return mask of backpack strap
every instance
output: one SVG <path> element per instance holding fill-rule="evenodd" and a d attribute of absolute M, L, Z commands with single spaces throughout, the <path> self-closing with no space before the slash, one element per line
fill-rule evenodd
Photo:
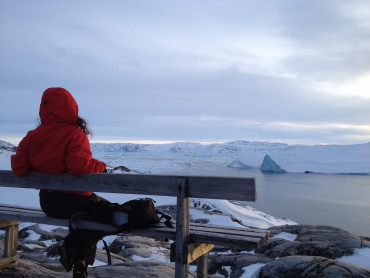
<path fill-rule="evenodd" d="M 101 239 L 103 242 L 106 252 L 108 261 L 108 265 L 111 265 L 112 264 L 110 251 L 106 242 L 104 239 Z"/>
<path fill-rule="evenodd" d="M 170 228 L 174 228 L 173 223 L 171 220 L 172 219 L 171 216 L 165 214 L 158 210 L 156 210 L 156 212 L 159 216 L 160 214 L 160 219 L 163 219 L 161 218 L 165 219 L 165 225 Z"/>

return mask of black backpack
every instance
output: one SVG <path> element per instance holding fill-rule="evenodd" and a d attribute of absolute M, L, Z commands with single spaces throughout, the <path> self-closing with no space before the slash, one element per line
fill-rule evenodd
<path fill-rule="evenodd" d="M 97 206 L 89 212 L 78 212 L 72 215 L 69 221 L 69 230 L 72 237 L 76 239 L 90 239 L 97 242 L 102 239 L 108 256 L 108 264 L 111 264 L 110 252 L 106 243 L 102 238 L 109 235 L 119 234 L 120 232 L 129 231 L 133 229 L 144 228 L 150 227 L 150 225 L 157 223 L 163 218 L 167 227 L 173 228 L 171 217 L 157 210 L 154 205 L 155 201 L 149 198 L 139 199 L 131 200 L 121 205 L 114 203 L 102 206 Z M 128 222 L 120 226 L 114 226 L 112 222 L 113 214 L 117 211 L 121 211 L 128 214 Z"/>
<path fill-rule="evenodd" d="M 128 213 L 128 223 L 123 226 L 129 228 L 129 229 L 134 228 L 144 228 L 149 226 L 160 221 L 160 217 L 158 217 L 158 213 L 161 213 L 155 209 L 154 203 L 155 201 L 149 198 L 144 198 L 146 199 L 141 199 L 131 200 L 125 203 L 120 207 L 122 211 Z"/>
<path fill-rule="evenodd" d="M 90 210 L 88 214 L 91 219 L 98 222 L 113 225 L 115 225 L 112 220 L 114 212 L 120 211 L 124 212 L 128 214 L 128 221 L 125 225 L 115 226 L 125 230 L 130 230 L 136 228 L 144 228 L 148 227 L 152 224 L 158 223 L 161 219 L 165 219 L 165 224 L 169 227 L 173 227 L 172 224 L 171 217 L 161 212 L 155 208 L 155 201 L 150 198 L 142 198 L 128 201 L 120 205 L 116 203 L 113 203 L 110 205 L 97 206 Z"/>

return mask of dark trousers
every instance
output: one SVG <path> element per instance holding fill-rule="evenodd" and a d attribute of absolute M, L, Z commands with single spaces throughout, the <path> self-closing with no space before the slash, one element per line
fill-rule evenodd
<path fill-rule="evenodd" d="M 51 217 L 65 219 L 69 219 L 75 212 L 89 212 L 94 209 L 108 207 L 112 205 L 109 201 L 93 193 L 92 195 L 80 195 L 48 190 L 40 190 L 39 197 L 40 195 L 40 205 L 45 214 Z M 73 232 L 65 238 L 65 243 L 69 244 L 73 250 L 75 255 L 74 261 L 84 260 L 91 265 L 94 263 L 96 250 L 96 244 L 99 239 L 83 239 L 74 237 Z"/>
<path fill-rule="evenodd" d="M 87 212 L 98 207 L 104 207 L 112 205 L 109 201 L 99 196 L 94 193 L 91 195 L 80 195 L 56 191 L 46 190 L 40 190 L 39 197 L 40 195 L 40 205 L 45 214 L 51 217 L 65 219 L 69 219 L 74 213 L 83 211 Z"/>

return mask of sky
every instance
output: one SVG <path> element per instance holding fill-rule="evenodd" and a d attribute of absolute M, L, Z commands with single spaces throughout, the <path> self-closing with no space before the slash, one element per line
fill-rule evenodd
<path fill-rule="evenodd" d="M 227 142 L 237 140 L 279 142 L 291 144 L 357 144 L 370 142 L 370 2 L 346 0 L 304 1 L 263 0 L 259 1 L 212 0 L 166 1 L 135 0 L 131 1 L 74 1 L 0 0 L 0 140 L 16 143 L 30 130 L 37 126 L 39 104 L 43 91 L 49 87 L 63 87 L 70 91 L 78 103 L 80 116 L 86 118 L 94 134 L 91 142 Z"/>

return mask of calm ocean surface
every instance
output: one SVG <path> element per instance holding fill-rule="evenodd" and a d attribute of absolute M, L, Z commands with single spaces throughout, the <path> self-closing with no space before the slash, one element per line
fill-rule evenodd
<path fill-rule="evenodd" d="M 276 174 L 263 174 L 258 170 L 245 170 L 228 168 L 224 165 L 212 163 L 196 163 L 180 171 L 172 172 L 190 175 L 207 175 L 222 176 L 245 177 L 256 177 L 257 191 L 257 202 L 246 202 L 244 203 L 269 214 L 287 218 L 301 224 L 311 224 L 330 225 L 342 228 L 356 235 L 370 237 L 370 176 L 343 175 L 327 174 L 308 174 L 298 173 Z"/>

